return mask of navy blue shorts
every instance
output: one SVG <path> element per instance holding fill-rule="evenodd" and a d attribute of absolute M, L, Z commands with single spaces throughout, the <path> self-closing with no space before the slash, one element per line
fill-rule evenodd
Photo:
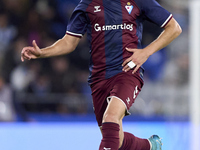
<path fill-rule="evenodd" d="M 140 76 L 141 76 L 141 71 L 143 71 L 144 70 L 140 69 L 134 74 L 132 74 L 132 70 L 128 72 L 122 72 L 106 80 L 101 81 L 91 85 L 93 101 L 94 111 L 99 126 L 103 125 L 102 124 L 103 115 L 107 107 L 109 101 L 112 97 L 116 97 L 117 98 L 123 102 L 126 108 L 126 115 L 130 114 L 128 111 L 134 102 L 141 89 L 143 85 L 143 81 Z"/>

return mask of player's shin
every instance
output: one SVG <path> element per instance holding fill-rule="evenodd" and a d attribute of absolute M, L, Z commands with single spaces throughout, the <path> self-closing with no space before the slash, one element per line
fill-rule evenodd
<path fill-rule="evenodd" d="M 116 123 L 106 122 L 102 124 L 102 131 L 103 137 L 101 141 L 101 143 L 99 149 L 100 150 L 118 150 L 119 146 L 119 132 L 120 128 L 119 124 Z"/>

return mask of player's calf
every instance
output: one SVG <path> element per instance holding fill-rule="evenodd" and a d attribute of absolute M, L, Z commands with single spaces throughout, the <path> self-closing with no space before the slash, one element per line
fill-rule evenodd
<path fill-rule="evenodd" d="M 118 150 L 119 146 L 119 140 L 120 140 L 119 136 L 119 132 L 120 128 L 119 124 L 114 123 L 110 122 L 106 122 L 102 124 L 102 131 L 103 137 L 101 141 L 101 143 L 99 149 L 100 150 Z"/>

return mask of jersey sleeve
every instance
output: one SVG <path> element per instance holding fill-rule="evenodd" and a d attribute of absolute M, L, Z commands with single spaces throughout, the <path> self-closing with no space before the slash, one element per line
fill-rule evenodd
<path fill-rule="evenodd" d="M 166 24 L 171 20 L 172 16 L 172 14 L 161 6 L 156 0 L 141 0 L 141 8 L 142 12 L 148 19 L 149 20 L 154 23 L 161 27 L 161 28 L 165 27 Z"/>
<path fill-rule="evenodd" d="M 67 27 L 66 35 L 67 34 L 74 36 L 79 37 L 81 38 L 85 33 L 86 32 L 88 23 L 86 15 L 84 11 L 76 8 L 72 14 L 68 24 Z"/>

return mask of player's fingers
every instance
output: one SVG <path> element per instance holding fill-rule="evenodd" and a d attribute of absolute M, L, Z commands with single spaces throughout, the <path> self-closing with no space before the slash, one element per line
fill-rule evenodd
<path fill-rule="evenodd" d="M 30 59 L 25 56 L 21 56 L 21 59 L 23 63 L 25 59 L 29 60 Z"/>
<path fill-rule="evenodd" d="M 127 65 L 123 68 L 123 71 L 128 72 L 131 68 Z"/>
<path fill-rule="evenodd" d="M 130 52 L 134 52 L 135 50 L 136 49 L 127 48 L 126 46 L 126 50 Z"/>
<path fill-rule="evenodd" d="M 23 48 L 22 52 L 21 53 L 21 57 L 22 63 L 24 60 L 25 58 L 26 60 L 25 51 L 26 53 L 26 48 Z"/>
<path fill-rule="evenodd" d="M 24 62 L 24 59 L 21 55 L 21 61 Z"/>
<path fill-rule="evenodd" d="M 131 69 L 133 69 L 136 65 L 132 60 L 126 64 L 123 68 L 123 71 L 127 72 L 128 71 Z"/>
<path fill-rule="evenodd" d="M 132 73 L 133 75 L 140 67 L 140 66 L 136 66 Z"/>
<path fill-rule="evenodd" d="M 26 50 L 26 48 L 23 48 L 21 52 L 21 57 L 23 55 Z"/>
<path fill-rule="evenodd" d="M 27 47 L 23 48 L 23 49 L 21 53 L 22 60 L 26 59 L 30 60 L 31 58 L 30 54 L 30 50 L 33 50 L 35 48 L 31 47 Z"/>
<path fill-rule="evenodd" d="M 35 40 L 33 40 L 32 43 L 33 47 L 37 49 L 38 47 L 38 46 Z"/>
<path fill-rule="evenodd" d="M 131 61 L 131 57 L 127 59 L 123 62 L 122 66 L 124 67 L 127 63 Z"/>
<path fill-rule="evenodd" d="M 29 55 L 29 51 L 25 51 L 23 54 L 23 58 L 29 60 L 31 59 L 31 56 Z"/>
<path fill-rule="evenodd" d="M 21 54 L 23 55 L 26 51 L 33 50 L 35 48 L 31 47 L 24 47 L 22 50 Z"/>

